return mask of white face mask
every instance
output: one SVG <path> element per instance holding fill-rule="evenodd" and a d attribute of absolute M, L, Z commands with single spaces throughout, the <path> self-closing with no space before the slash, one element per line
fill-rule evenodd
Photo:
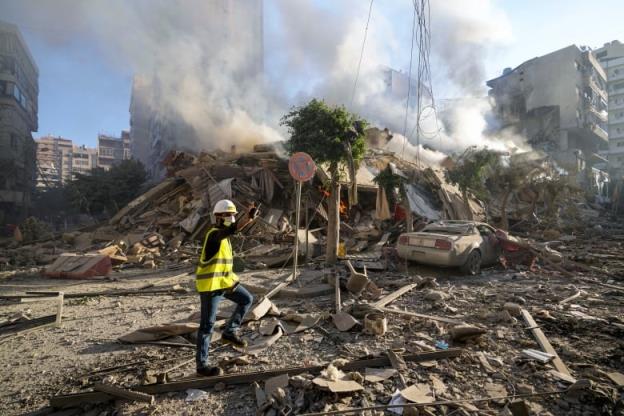
<path fill-rule="evenodd" d="M 236 219 L 236 218 L 233 214 L 232 216 L 226 217 L 224 219 L 224 225 L 229 227 L 230 226 L 235 223 Z"/>

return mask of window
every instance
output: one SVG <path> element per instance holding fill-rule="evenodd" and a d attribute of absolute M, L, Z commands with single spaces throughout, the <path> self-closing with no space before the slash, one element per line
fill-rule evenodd
<path fill-rule="evenodd" d="M 17 135 L 13 134 L 11 134 L 10 137 L 10 147 L 13 149 L 17 149 L 18 147 L 18 139 Z"/>
<path fill-rule="evenodd" d="M 111 148 L 104 147 L 100 147 L 99 152 L 100 155 L 103 156 L 113 156 L 113 149 Z"/>
<path fill-rule="evenodd" d="M 605 50 L 605 51 L 600 52 L 595 55 L 596 58 L 599 59 L 607 56 L 608 53 L 609 52 Z"/>

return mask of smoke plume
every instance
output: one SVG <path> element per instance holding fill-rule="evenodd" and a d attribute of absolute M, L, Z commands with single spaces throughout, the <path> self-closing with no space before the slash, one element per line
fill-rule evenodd
<path fill-rule="evenodd" d="M 388 93 L 385 68 L 408 70 L 412 4 L 407 1 L 375 2 L 356 89 L 354 85 L 368 10 L 368 1 L 354 0 L 327 3 L 313 0 L 148 0 L 24 0 L 20 1 L 0 0 L 5 19 L 21 24 L 59 50 L 78 39 L 94 43 L 108 59 L 109 66 L 147 77 L 151 86 L 149 98 L 160 116 L 188 126 L 183 136 L 175 139 L 183 146 L 197 149 L 221 147 L 227 150 L 233 144 L 241 145 L 284 138 L 285 132 L 279 125 L 279 118 L 294 105 L 303 104 L 313 97 L 324 99 L 331 104 L 343 105 L 377 125 L 401 134 L 407 124 L 406 135 L 411 143 L 415 143 L 416 110 L 412 106 L 405 115 L 405 98 Z M 471 101 L 456 101 L 444 111 L 430 109 L 421 114 L 419 142 L 440 151 L 451 152 L 473 145 L 507 148 L 520 139 L 513 137 L 486 137 L 488 104 L 484 98 L 484 63 L 491 46 L 505 42 L 510 36 L 509 22 L 492 0 L 476 0 L 468 9 L 461 0 L 431 1 L 431 68 L 434 89 L 448 95 L 473 97 Z M 264 20 L 257 31 L 244 14 L 254 9 L 263 10 Z M 224 31 L 222 8 L 232 21 L 243 22 L 234 30 Z M 401 152 L 412 155 L 414 148 L 400 143 Z M 250 46 L 263 44 L 264 52 L 257 50 Z M 429 154 L 431 160 L 439 160 L 439 154 Z M 430 97 L 426 97 L 425 105 L 433 104 Z M 47 30 L 53 24 L 55 31 Z"/>

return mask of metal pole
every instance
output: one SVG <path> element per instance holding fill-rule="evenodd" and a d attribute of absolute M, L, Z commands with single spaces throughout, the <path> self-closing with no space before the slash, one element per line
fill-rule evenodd
<path fill-rule="evenodd" d="M 299 238 L 298 234 L 300 221 L 300 207 L 302 187 L 302 182 L 297 180 L 297 187 L 296 210 L 296 216 L 295 239 L 294 253 L 293 270 L 293 278 L 296 280 L 297 276 L 298 254 Z"/>
<path fill-rule="evenodd" d="M 306 232 L 305 239 L 306 248 L 305 251 L 305 260 L 306 264 L 309 259 L 309 224 L 309 217 L 308 213 L 309 207 L 308 208 L 309 198 L 309 192 L 307 192 L 305 207 L 305 226 L 306 224 L 305 231 Z"/>

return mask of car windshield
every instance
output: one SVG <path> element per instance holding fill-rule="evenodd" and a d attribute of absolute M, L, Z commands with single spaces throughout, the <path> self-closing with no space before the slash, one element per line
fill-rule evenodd
<path fill-rule="evenodd" d="M 471 233 L 472 224 L 448 224 L 432 224 L 425 227 L 421 232 L 430 233 L 434 233 L 456 235 L 466 235 Z"/>

